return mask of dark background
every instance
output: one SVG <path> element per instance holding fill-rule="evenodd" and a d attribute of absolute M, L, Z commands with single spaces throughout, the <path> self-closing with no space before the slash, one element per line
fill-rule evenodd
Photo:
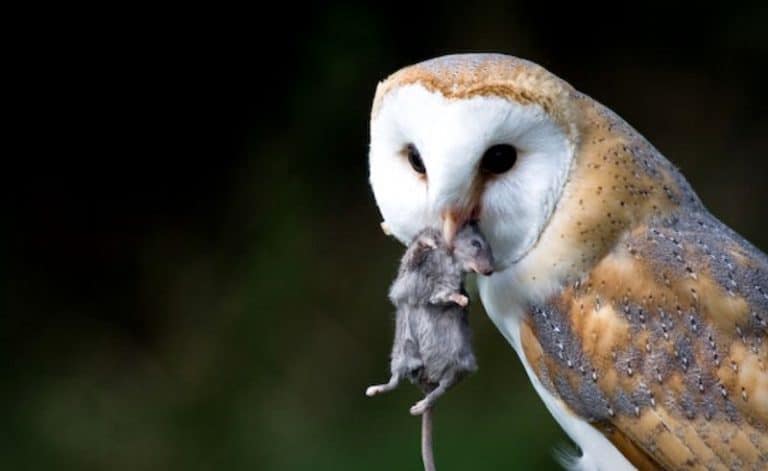
<path fill-rule="evenodd" d="M 367 181 L 368 114 L 376 83 L 402 66 L 445 53 L 483 51 L 510 53 L 536 61 L 623 116 L 683 171 L 712 212 L 762 249 L 768 248 L 766 232 L 768 116 L 764 69 L 768 58 L 768 9 L 730 2 L 711 10 L 666 4 L 614 11 L 575 3 L 564 9 L 548 2 L 418 5 L 412 3 L 296 5 L 287 3 L 273 11 L 151 10 L 48 12 L 11 45 L 19 64 L 6 72 L 20 80 L 9 92 L 23 103 L 15 119 L 24 150 L 6 155 L 23 166 L 23 173 L 7 172 L 6 263 L 2 342 L 0 464 L 3 469 L 419 469 L 417 420 L 406 413 L 419 394 L 409 386 L 382 398 L 365 399 L 364 386 L 386 379 L 393 316 L 385 295 L 402 248 L 379 232 L 378 215 Z M 445 396 L 436 416 L 436 456 L 441 469 L 553 469 L 552 448 L 568 442 L 534 393 L 514 353 L 475 303 L 472 316 L 481 371 Z"/>

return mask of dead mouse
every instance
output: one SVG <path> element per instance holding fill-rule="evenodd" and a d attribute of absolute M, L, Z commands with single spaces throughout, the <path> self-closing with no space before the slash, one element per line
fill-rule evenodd
<path fill-rule="evenodd" d="M 369 387 L 365 393 L 370 396 L 393 390 L 404 377 L 420 386 L 427 395 L 410 409 L 412 415 L 424 414 L 422 422 L 422 447 L 426 470 L 431 459 L 431 407 L 450 387 L 477 369 L 467 316 L 468 298 L 464 289 L 464 276 L 471 271 L 487 275 L 493 272 L 493 257 L 487 242 L 474 224 L 470 224 L 458 231 L 451 248 L 446 244 L 440 231 L 430 228 L 425 229 L 417 235 L 407 249 L 401 261 L 399 272 L 389 291 L 389 298 L 397 309 L 395 335 L 391 357 L 391 377 L 388 383 Z"/>

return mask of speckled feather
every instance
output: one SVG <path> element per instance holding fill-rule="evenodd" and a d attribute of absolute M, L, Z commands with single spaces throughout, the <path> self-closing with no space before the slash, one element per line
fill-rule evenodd
<path fill-rule="evenodd" d="M 561 291 L 539 305 L 531 305 L 522 336 L 525 353 L 542 382 L 575 413 L 597 426 L 640 469 L 765 469 L 768 465 L 768 343 L 768 260 L 765 255 L 708 213 L 680 173 L 640 136 L 615 115 L 586 97 L 577 96 L 584 119 L 581 146 L 561 207 L 569 222 L 553 221 L 540 244 L 545 244 L 555 228 L 573 244 L 568 281 Z M 553 266 L 567 261 L 555 259 Z"/>
<path fill-rule="evenodd" d="M 524 354 L 540 382 L 573 413 L 594 425 L 639 469 L 768 469 L 768 258 L 709 213 L 681 174 L 651 144 L 615 114 L 536 64 L 503 55 L 447 56 L 402 69 L 378 85 L 373 112 L 374 118 L 385 96 L 396 87 L 417 83 L 452 100 L 480 96 L 495 96 L 544 109 L 574 142 L 575 150 L 570 172 L 555 210 L 533 248 L 519 264 L 517 278 L 531 296 L 519 333 Z"/>

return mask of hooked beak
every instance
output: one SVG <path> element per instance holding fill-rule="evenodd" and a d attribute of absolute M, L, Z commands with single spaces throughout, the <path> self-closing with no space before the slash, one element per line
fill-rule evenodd
<path fill-rule="evenodd" d="M 478 219 L 479 215 L 484 187 L 483 179 L 478 177 L 474 177 L 465 188 L 451 192 L 454 194 L 464 195 L 461 198 L 445 201 L 441 204 L 442 210 L 441 216 L 443 221 L 443 235 L 446 243 L 451 247 L 456 234 L 469 221 Z M 438 190 L 438 194 L 446 193 Z"/>
<path fill-rule="evenodd" d="M 464 225 L 475 217 L 477 211 L 476 209 L 450 208 L 442 213 L 443 225 L 443 236 L 447 244 L 451 247 L 456 234 Z"/>

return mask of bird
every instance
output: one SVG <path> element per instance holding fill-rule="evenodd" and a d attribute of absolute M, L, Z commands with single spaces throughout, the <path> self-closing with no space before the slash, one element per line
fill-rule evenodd
<path fill-rule="evenodd" d="M 535 391 L 555 420 L 581 451 L 565 467 L 588 470 L 661 469 L 768 469 L 768 256 L 712 215 L 680 171 L 637 131 L 615 113 L 536 63 L 504 54 L 459 54 L 439 57 L 402 68 L 378 83 L 371 111 L 368 159 L 370 186 L 385 228 L 404 244 L 426 225 L 440 228 L 448 242 L 468 220 L 477 223 L 492 248 L 496 264 L 492 276 L 478 276 L 478 292 L 488 316 L 516 352 Z"/>

